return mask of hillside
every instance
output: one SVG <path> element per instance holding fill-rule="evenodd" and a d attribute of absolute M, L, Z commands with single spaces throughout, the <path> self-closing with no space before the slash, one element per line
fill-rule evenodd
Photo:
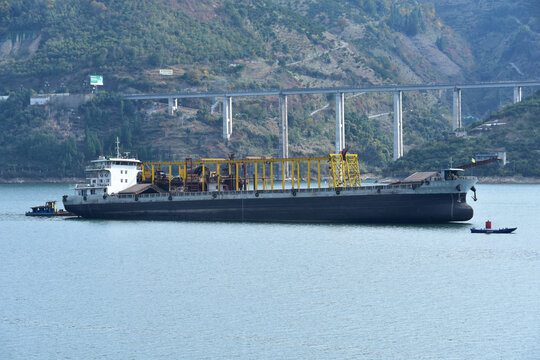
<path fill-rule="evenodd" d="M 452 27 L 448 31 L 453 31 L 464 37 L 471 46 L 471 50 L 476 60 L 473 70 L 478 79 L 482 81 L 489 81 L 495 79 L 532 79 L 540 77 L 540 3 L 534 0 L 514 1 L 497 0 L 486 2 L 476 2 L 461 0 L 443 0 L 435 2 L 436 10 L 443 22 Z"/>
<path fill-rule="evenodd" d="M 0 101 L 0 148 L 5 155 L 0 177 L 76 176 L 82 173 L 82 165 L 97 154 L 111 152 L 115 137 L 120 136 L 124 149 L 134 151 L 143 159 L 218 156 L 233 152 L 239 155 L 278 155 L 278 102 L 276 98 L 235 100 L 233 107 L 233 136 L 229 145 L 221 139 L 221 114 L 210 110 L 218 99 L 184 101 L 175 116 L 169 116 L 163 103 L 121 101 L 121 93 L 227 89 L 246 89 L 441 82 L 515 79 L 512 72 L 505 72 L 509 60 L 521 71 L 523 79 L 536 76 L 539 46 L 534 37 L 538 26 L 538 17 L 526 10 L 529 0 L 468 3 L 461 17 L 454 16 L 458 9 L 448 1 L 437 2 L 352 0 L 345 1 L 269 0 L 258 1 L 190 0 L 130 1 L 0 0 L 0 90 L 12 96 L 6 101 Z M 359 94 L 346 99 L 347 143 L 362 156 L 364 170 L 378 171 L 392 163 L 392 101 L 386 94 Z M 289 138 L 291 155 L 317 155 L 332 151 L 334 138 L 334 96 L 296 96 L 289 98 Z M 443 138 L 450 129 L 451 92 L 434 93 L 406 93 L 404 100 L 406 150 L 418 148 Z M 78 106 L 55 104 L 29 107 L 29 97 L 40 92 L 90 93 L 89 74 L 103 74 L 105 83 L 93 100 Z M 466 95 L 463 102 L 464 115 L 471 119 L 481 118 L 509 100 L 511 95 L 491 91 Z M 481 19 L 494 13 L 508 26 L 503 34 Z M 174 76 L 158 76 L 161 68 L 173 69 Z M 467 32 L 466 22 L 476 23 L 478 32 Z M 497 56 L 489 57 L 492 43 L 497 43 Z M 522 23 L 522 30 L 510 31 L 516 20 Z"/>
<path fill-rule="evenodd" d="M 402 83 L 463 79 L 463 71 L 474 66 L 465 43 L 457 38 L 450 38 L 451 50 L 444 52 L 436 41 L 443 36 L 443 29 L 432 5 L 417 5 L 412 1 L 401 1 L 399 5 L 392 5 L 388 0 L 375 3 L 371 1 L 231 1 L 209 0 L 199 2 L 194 0 L 149 2 L 143 1 L 72 1 L 12 0 L 0 8 L 0 77 L 5 91 L 18 89 L 20 85 L 40 91 L 61 88 L 74 92 L 89 90 L 82 84 L 90 73 L 104 74 L 108 91 L 171 91 L 194 85 L 200 88 L 245 86 L 245 82 L 259 86 L 316 86 L 389 82 Z M 164 82 L 154 75 L 159 67 L 173 67 L 179 76 Z M 231 62 L 241 65 L 231 69 Z M 256 77 L 255 70 L 265 77 Z"/>

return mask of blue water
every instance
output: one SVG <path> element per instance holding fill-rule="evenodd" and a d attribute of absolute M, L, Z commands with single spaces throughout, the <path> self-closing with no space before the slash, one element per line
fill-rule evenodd
<path fill-rule="evenodd" d="M 384 225 L 309 225 L 102 221 L 27 218 L 23 214 L 28 208 L 69 193 L 69 185 L 0 185 L 0 359 L 540 359 L 540 250 L 539 221 L 540 185 L 477 185 L 479 201 L 473 204 L 476 216 L 467 224 L 419 226 Z M 489 218 L 495 227 L 518 226 L 517 233 L 509 235 L 469 234 L 470 226 L 481 226 Z"/>

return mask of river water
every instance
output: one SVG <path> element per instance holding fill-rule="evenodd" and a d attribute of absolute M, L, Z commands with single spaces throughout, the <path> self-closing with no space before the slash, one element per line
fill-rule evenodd
<path fill-rule="evenodd" d="M 0 185 L 0 359 L 540 359 L 540 238 L 539 234 L 540 185 L 477 185 L 479 202 L 471 202 L 476 214 L 469 223 L 440 225 L 314 225 L 195 223 L 144 221 L 109 221 L 25 218 L 24 211 L 70 192 L 69 185 Z M 481 226 L 489 218 L 495 227 L 518 226 L 517 233 L 509 235 L 470 234 L 470 226 Z"/>

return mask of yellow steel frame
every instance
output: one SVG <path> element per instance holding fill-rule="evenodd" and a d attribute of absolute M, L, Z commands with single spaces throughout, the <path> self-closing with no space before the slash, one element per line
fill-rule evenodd
<path fill-rule="evenodd" d="M 273 172 L 274 164 L 272 163 L 270 163 L 270 178 L 272 179 L 271 182 L 271 190 L 274 190 L 273 177 L 274 179 Z"/>
<path fill-rule="evenodd" d="M 351 187 L 360 187 L 361 185 L 360 171 L 359 169 L 358 158 L 356 154 L 347 154 L 345 159 L 347 168 L 347 172 L 348 186 Z"/>
<path fill-rule="evenodd" d="M 345 166 L 343 158 L 341 154 L 330 154 L 330 165 L 329 184 L 333 187 L 346 187 L 346 177 Z"/>
<path fill-rule="evenodd" d="M 254 163 L 254 190 L 257 190 L 258 179 L 258 175 L 257 171 L 258 167 L 258 163 Z"/>
<path fill-rule="evenodd" d="M 240 190 L 239 189 L 239 163 L 237 163 L 235 164 L 236 168 L 236 173 L 235 171 L 236 177 L 236 191 Z"/>
<path fill-rule="evenodd" d="M 318 188 L 322 187 L 321 186 L 321 177 L 320 164 L 320 160 L 317 160 L 318 168 L 317 166 L 318 174 Z"/>
<path fill-rule="evenodd" d="M 294 190 L 295 184 L 295 163 L 293 160 L 291 163 L 292 172 L 291 173 L 291 181 L 292 187 Z"/>
<path fill-rule="evenodd" d="M 300 186 L 300 162 L 297 162 L 297 178 L 296 176 L 297 182 L 297 187 L 299 190 Z"/>
<path fill-rule="evenodd" d="M 285 168 L 287 165 L 286 161 L 285 163 L 284 161 L 281 165 L 282 173 L 282 188 L 284 191 L 285 187 Z"/>
<path fill-rule="evenodd" d="M 307 161 L 307 187 L 311 189 L 311 162 L 317 161 L 317 187 L 321 189 L 321 161 L 326 161 L 330 163 L 329 187 L 352 187 L 361 186 L 360 174 L 357 155 L 351 154 L 346 155 L 345 161 L 341 154 L 330 154 L 330 156 L 324 157 L 277 158 L 267 159 L 240 159 L 236 160 L 216 159 L 207 159 L 197 160 L 192 162 L 194 168 L 201 165 L 205 165 L 202 169 L 202 185 L 204 190 L 206 181 L 205 177 L 208 165 L 215 165 L 219 184 L 222 178 L 221 169 L 221 165 L 227 164 L 229 169 L 229 175 L 233 165 L 235 168 L 235 190 L 239 192 L 240 182 L 244 180 L 249 183 L 249 179 L 240 176 L 240 164 L 254 164 L 254 178 L 253 189 L 258 191 L 258 164 L 262 164 L 262 180 L 263 190 L 267 189 L 268 179 L 270 182 L 270 188 L 274 191 L 274 164 L 281 164 L 282 190 L 286 190 L 285 177 L 285 168 L 289 162 L 291 165 L 291 189 L 300 188 L 301 173 L 300 164 Z M 162 161 L 158 162 L 144 162 L 142 165 L 142 177 L 143 181 L 150 179 L 155 185 L 155 171 L 156 167 L 169 166 L 169 189 L 172 176 L 172 166 L 178 166 L 178 174 L 184 179 L 184 186 L 186 186 L 187 171 L 188 161 L 173 161 L 167 162 Z M 270 165 L 270 178 L 267 179 L 266 165 Z M 217 189 L 221 192 L 221 186 Z"/>
<path fill-rule="evenodd" d="M 309 190 L 310 186 L 311 174 L 310 167 L 310 163 L 311 163 L 308 159 L 307 166 L 308 166 L 307 169 L 307 187 Z"/>

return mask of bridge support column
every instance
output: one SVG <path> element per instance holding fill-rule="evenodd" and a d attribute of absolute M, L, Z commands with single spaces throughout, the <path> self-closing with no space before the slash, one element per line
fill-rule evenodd
<path fill-rule="evenodd" d="M 172 116 L 177 109 L 178 109 L 178 100 L 177 98 L 169 97 L 168 100 L 168 114 Z"/>
<path fill-rule="evenodd" d="M 395 91 L 394 94 L 394 143 L 393 156 L 394 160 L 396 160 L 403 156 L 403 139 L 402 116 L 402 91 Z"/>
<path fill-rule="evenodd" d="M 285 95 L 279 95 L 279 107 L 280 129 L 280 138 L 281 154 L 280 154 L 282 158 L 289 158 L 288 147 L 288 112 L 287 114 L 288 109 L 287 96 Z M 283 166 L 285 166 L 285 171 L 287 178 L 289 175 L 289 167 L 287 163 L 283 163 Z"/>
<path fill-rule="evenodd" d="M 224 98 L 223 103 L 223 138 L 229 141 L 232 133 L 232 97 L 228 96 Z"/>
<path fill-rule="evenodd" d="M 344 106 L 344 93 L 337 93 L 336 96 L 336 144 L 335 142 L 336 149 L 336 153 L 341 152 L 345 147 L 345 129 Z"/>
<path fill-rule="evenodd" d="M 515 86 L 514 89 L 514 104 L 521 102 L 522 98 L 522 87 L 518 86 Z"/>
<path fill-rule="evenodd" d="M 461 89 L 455 88 L 453 92 L 453 129 L 454 131 L 458 129 L 462 128 L 462 124 L 461 93 Z"/>

